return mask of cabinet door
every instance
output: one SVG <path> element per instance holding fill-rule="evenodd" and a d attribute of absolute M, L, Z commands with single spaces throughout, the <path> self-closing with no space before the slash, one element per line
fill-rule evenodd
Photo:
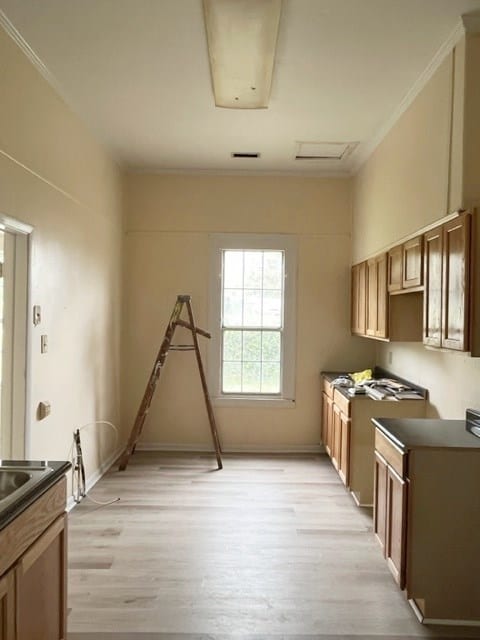
<path fill-rule="evenodd" d="M 363 262 L 352 267 L 352 283 L 351 302 L 352 308 L 351 329 L 353 334 L 361 335 L 365 335 L 366 313 L 366 263 Z"/>
<path fill-rule="evenodd" d="M 367 288 L 366 335 L 375 337 L 386 338 L 388 334 L 388 303 L 387 280 L 387 254 L 383 254 L 373 259 L 367 261 L 367 277 L 366 275 Z"/>
<path fill-rule="evenodd" d="M 374 532 L 385 556 L 386 543 L 387 517 L 387 478 L 388 472 L 387 465 L 384 459 L 375 451 L 374 468 Z"/>
<path fill-rule="evenodd" d="M 402 590 L 405 586 L 405 549 L 406 527 L 406 503 L 407 499 L 406 482 L 388 465 L 387 482 L 387 516 L 386 521 L 387 525 L 385 554 L 390 569 L 396 581 Z"/>
<path fill-rule="evenodd" d="M 388 252 L 388 292 L 401 291 L 403 278 L 402 271 L 402 245 L 395 247 Z"/>
<path fill-rule="evenodd" d="M 324 445 L 327 453 L 331 458 L 332 454 L 333 425 L 333 400 L 325 394 L 324 399 L 325 405 L 324 410 L 325 428 L 324 441 Z"/>
<path fill-rule="evenodd" d="M 332 445 L 332 449 L 331 458 L 334 466 L 338 471 L 339 465 L 341 445 L 341 412 L 338 406 L 334 402 L 333 407 L 333 424 Z"/>
<path fill-rule="evenodd" d="M 14 570 L 11 570 L 0 579 L 0 640 L 12 640 L 15 638 L 14 629 L 14 594 Z"/>
<path fill-rule="evenodd" d="M 366 311 L 366 328 L 365 333 L 369 336 L 374 336 L 377 328 L 377 267 L 375 259 L 369 259 L 366 264 L 366 302 L 367 306 Z"/>
<path fill-rule="evenodd" d="M 387 254 L 383 254 L 376 258 L 376 282 L 377 286 L 376 291 L 377 300 L 376 305 L 376 323 L 374 336 L 382 338 L 387 338 L 388 334 L 388 304 L 387 281 Z"/>
<path fill-rule="evenodd" d="M 404 289 L 421 286 L 423 282 L 423 236 L 419 236 L 403 244 L 403 269 L 402 286 Z"/>
<path fill-rule="evenodd" d="M 467 351 L 469 347 L 469 274 L 470 248 L 470 215 L 465 215 L 455 219 L 444 225 L 443 270 L 443 308 L 441 346 L 461 351 Z"/>
<path fill-rule="evenodd" d="M 423 342 L 427 345 L 441 347 L 442 331 L 442 274 L 443 252 L 443 227 L 438 227 L 426 233 L 424 237 L 424 278 L 425 282 L 424 299 L 424 329 Z"/>
<path fill-rule="evenodd" d="M 348 487 L 349 483 L 350 448 L 350 439 L 351 419 L 342 412 L 340 412 L 340 436 L 339 459 L 338 472 L 344 484 Z"/>
<path fill-rule="evenodd" d="M 16 612 L 17 640 L 62 640 L 66 638 L 66 515 L 61 515 L 29 549 L 22 557 L 16 566 Z"/>

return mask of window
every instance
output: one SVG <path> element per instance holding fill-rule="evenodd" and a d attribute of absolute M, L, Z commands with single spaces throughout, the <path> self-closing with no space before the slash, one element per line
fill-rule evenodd
<path fill-rule="evenodd" d="M 211 392 L 213 397 L 223 400 L 287 400 L 291 402 L 294 398 L 294 323 L 295 245 L 292 236 L 266 236 L 227 234 L 212 236 L 212 249 L 213 287 L 210 314 L 210 328 L 213 332 L 209 362 Z"/>

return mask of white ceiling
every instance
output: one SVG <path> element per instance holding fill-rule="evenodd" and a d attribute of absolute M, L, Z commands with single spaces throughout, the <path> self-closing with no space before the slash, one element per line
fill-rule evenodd
<path fill-rule="evenodd" d="M 0 0 L 0 9 L 46 68 L 51 80 L 67 102 L 124 166 L 142 170 L 204 170 L 321 173 L 327 170 L 351 170 L 369 150 L 442 45 L 450 38 L 462 14 L 480 11 L 480 0 L 283 0 L 270 107 L 264 110 L 233 110 L 214 107 L 201 0 Z M 358 146 L 340 167 L 337 161 L 293 160 L 300 142 L 359 142 Z M 261 152 L 260 159 L 231 159 L 231 152 Z"/>

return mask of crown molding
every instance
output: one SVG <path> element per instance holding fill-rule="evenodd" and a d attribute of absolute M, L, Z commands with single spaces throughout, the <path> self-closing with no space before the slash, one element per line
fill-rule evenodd
<path fill-rule="evenodd" d="M 471 25 L 476 24 L 480 24 L 480 17 L 476 14 L 471 16 L 463 16 L 447 39 L 440 47 L 430 62 L 414 84 L 388 119 L 375 133 L 370 140 L 361 144 L 351 155 L 351 165 L 353 174 L 356 174 L 362 166 L 372 154 L 430 80 L 442 63 L 455 47 L 468 30 L 465 24 L 465 19 L 471 20 Z"/>
<path fill-rule="evenodd" d="M 462 21 L 465 33 L 470 34 L 480 33 L 480 11 L 472 14 L 466 14 L 462 16 Z"/>
<path fill-rule="evenodd" d="M 244 170 L 218 169 L 168 169 L 128 166 L 123 167 L 124 171 L 130 174 L 135 174 L 174 175 L 188 175 L 211 176 L 224 176 L 271 177 L 286 177 L 309 178 L 349 178 L 353 176 L 353 172 L 347 169 L 342 171 L 338 170 L 297 171 L 279 170 Z"/>
<path fill-rule="evenodd" d="M 4 30 L 22 51 L 29 60 L 45 79 L 64 100 L 65 98 L 59 84 L 54 76 L 12 23 L 4 12 L 0 8 L 0 25 Z"/>

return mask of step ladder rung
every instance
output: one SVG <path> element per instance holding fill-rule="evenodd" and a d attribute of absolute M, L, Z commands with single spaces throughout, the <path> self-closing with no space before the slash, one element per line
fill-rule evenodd
<path fill-rule="evenodd" d="M 180 344 L 178 345 L 170 345 L 169 350 L 172 351 L 188 351 L 195 350 L 195 346 L 193 345 L 184 345 Z"/>

